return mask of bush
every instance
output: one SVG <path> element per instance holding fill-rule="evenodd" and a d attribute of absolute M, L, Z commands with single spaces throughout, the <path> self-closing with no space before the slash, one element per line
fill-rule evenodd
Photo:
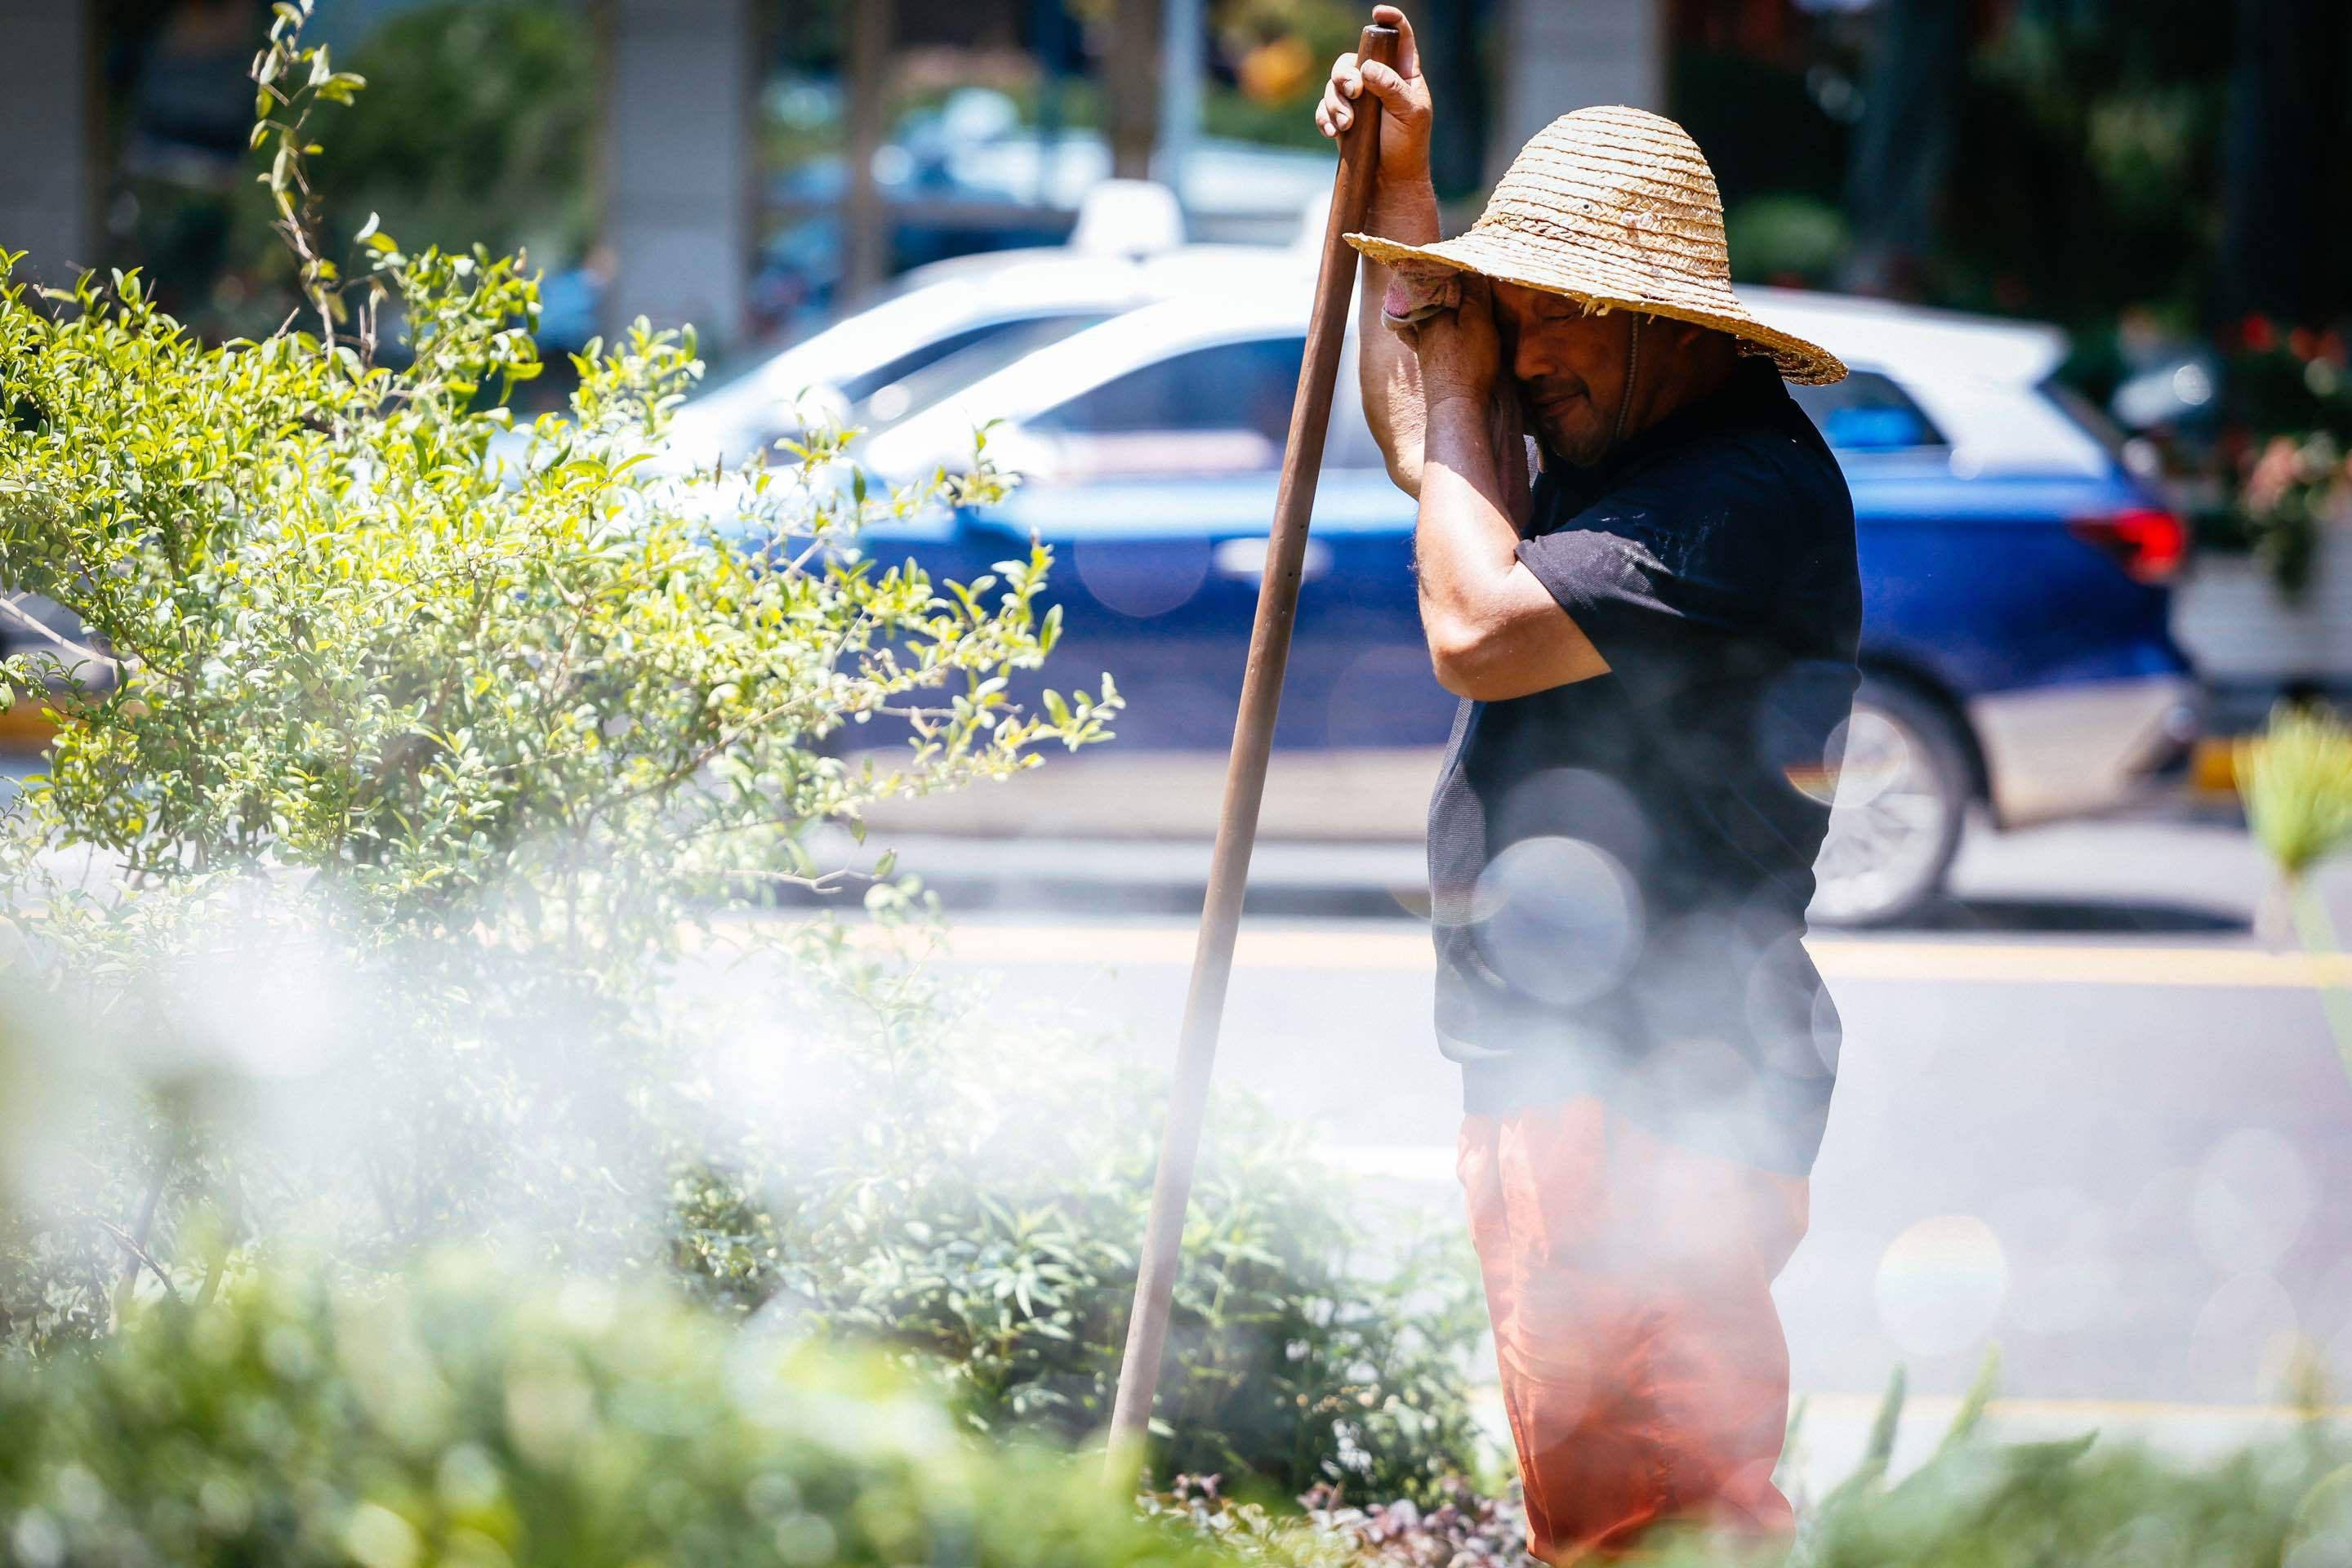
<path fill-rule="evenodd" d="M 2252 833 L 2290 886 L 2299 889 L 2324 860 L 2352 849 L 2352 728 L 2328 710 L 2282 706 L 2273 713 L 2264 732 L 2239 740 L 2233 751 L 2233 768 Z"/>
<path fill-rule="evenodd" d="M 2307 599 L 2327 535 L 2342 530 L 2352 511 L 2352 469 L 2337 439 L 2324 430 L 2299 436 L 2275 435 L 2260 444 L 2247 464 L 2236 495 L 2235 517 L 2257 560 L 2291 600 Z"/>
<path fill-rule="evenodd" d="M 499 251 L 524 249 L 543 264 L 563 265 L 583 256 L 593 237 L 594 206 L 589 160 L 599 133 L 596 26 L 572 6 L 537 0 L 436 0 L 387 17 L 368 34 L 352 62 L 373 84 L 322 154 L 321 175 L 344 211 L 353 202 L 373 201 L 394 232 L 457 246 L 482 241 Z M 364 205 L 349 216 L 353 226 L 367 214 Z"/>
<path fill-rule="evenodd" d="M 512 258 L 404 248 L 373 228 L 344 258 L 314 232 L 308 170 L 321 105 L 349 101 L 361 84 L 298 40 L 299 8 L 284 5 L 257 67 L 269 190 L 300 272 L 310 314 L 261 342 L 202 342 L 158 310 L 135 273 L 39 298 L 0 272 L 0 611 L 30 627 L 16 595 L 52 598 L 86 630 L 40 634 L 0 670 L 15 690 L 48 693 L 59 734 L 2 834 L 20 973 L 39 978 L 71 1026 L 100 1029 L 125 1072 L 31 1222 L 0 1235 L 0 1323 L 43 1339 L 100 1331 L 135 1285 L 213 1289 L 224 1262 L 196 1239 L 244 1240 L 335 1198 L 351 1260 L 382 1262 L 436 1237 L 478 1236 L 531 1207 L 546 1251 L 597 1246 L 616 1208 L 657 1206 L 663 1173 L 694 1130 L 691 1016 L 657 1005 L 661 985 L 700 931 L 785 883 L 893 891 L 888 864 L 820 869 L 803 837 L 877 799 L 1008 775 L 1045 746 L 1100 740 L 1115 697 L 1016 708 L 1005 682 L 1052 651 L 1059 618 L 1038 605 L 1051 557 L 1040 547 L 966 585 L 862 557 L 857 531 L 875 516 L 998 495 L 1004 483 L 985 460 L 885 493 L 847 465 L 838 432 L 732 473 L 673 473 L 645 458 L 699 369 L 690 338 L 646 331 L 581 356 L 570 411 L 519 426 L 498 395 L 537 373 L 534 284 Z M 289 1050 L 358 1114 L 301 1163 L 234 1153 L 205 1086 L 269 1054 L 262 1078 L 285 1077 Z M 876 718 L 914 731 L 896 767 L 841 761 L 836 737 Z M 396 370 L 374 361 L 379 321 L 400 320 L 410 354 Z"/>
<path fill-rule="evenodd" d="M 857 530 L 878 513 L 992 498 L 1004 482 L 985 459 L 884 496 L 821 434 L 778 468 L 678 475 L 642 459 L 698 371 L 690 340 L 646 332 L 583 356 L 570 415 L 517 423 L 497 395 L 536 372 L 533 285 L 511 258 L 406 249 L 370 231 L 352 268 L 317 237 L 307 165 L 319 109 L 358 89 L 279 21 L 257 70 L 271 110 L 256 136 L 312 314 L 265 341 L 205 344 L 160 311 L 136 275 L 44 302 L 0 277 L 0 577 L 62 603 L 87 629 L 8 661 L 22 689 L 54 690 L 59 738 L 0 841 L 14 883 L 15 1031 L 26 1088 L 0 1110 L 0 1343 L 49 1360 L 160 1301 L 201 1305 L 276 1258 L 313 1251 L 354 1289 L 437 1242 L 493 1240 L 519 1258 L 622 1275 L 669 1265 L 697 1296 L 743 1313 L 772 1304 L 836 1337 L 876 1338 L 948 1370 L 962 1417 L 979 1429 L 1086 1435 L 1108 1407 L 1147 1198 L 1153 1086 L 1109 1079 L 1077 1044 L 1038 1038 L 1023 994 L 988 1002 L 825 927 L 761 917 L 769 888 L 864 886 L 877 914 L 919 912 L 920 888 L 886 865 L 820 868 L 803 837 L 886 795 L 984 782 L 1104 735 L 1115 696 L 1016 709 L 1005 683 L 1054 648 L 1042 548 L 968 585 L 861 558 Z M 1423 1492 L 1474 1452 L 1464 1386 L 1477 1300 L 1466 1269 L 1358 1240 L 1342 1191 L 1292 1138 L 1232 1107 L 1197 1206 L 1166 1393 L 1170 1466 L 1216 1467 L 1288 1490 L 1335 1479 L 1363 1495 Z M 875 720 L 914 732 L 897 767 L 842 761 L 842 733 Z M 373 360 L 377 322 L 404 321 L 411 354 L 394 369 Z"/>
<path fill-rule="evenodd" d="M 207 1306 L 158 1303 L 106 1343 L 38 1366 L 0 1362 L 0 1563 L 34 1568 L 121 1563 L 562 1564 L 568 1568 L 653 1562 L 1020 1565 L 1261 1563 L 1290 1568 L 1518 1568 L 1522 1531 L 1516 1501 L 1448 1486 L 1426 1502 L 1356 1502 L 1319 1487 L 1293 1509 L 1234 1500 L 1215 1477 L 1181 1477 L 1137 1520 L 1103 1491 L 1093 1469 L 1043 1448 L 972 1442 L 939 1401 L 930 1378 L 769 1331 L 734 1331 L 667 1296 L 589 1282 L 525 1285 L 476 1254 L 445 1254 L 414 1275 L 356 1290 L 288 1273 L 248 1278 Z M 1981 1435 L 1985 1384 L 1931 1458 L 1893 1485 L 1885 1469 L 1902 1394 L 1892 1392 L 1862 1469 L 1802 1514 L 1797 1560 L 1816 1568 L 2330 1568 L 2352 1556 L 2352 1448 L 2316 1419 L 2284 1440 L 2195 1466 L 2094 1440 L 1998 1445 Z M 1767 1568 L 1786 1553 L 1719 1534 L 1659 1535 L 1643 1559 L 1665 1568 Z"/>
<path fill-rule="evenodd" d="M 836 1564 L 962 1563 L 992 1568 L 1207 1563 L 1208 1551 L 1139 1524 L 1087 1468 L 1039 1450 L 982 1447 L 961 1437 L 935 1398 L 902 1373 L 864 1358 L 732 1334 L 670 1300 L 581 1283 L 529 1289 L 466 1258 L 445 1258 L 420 1279 L 361 1295 L 280 1279 L 253 1279 L 208 1308 L 162 1306 L 100 1349 L 41 1369 L 0 1366 L 0 1559 L 30 1568 L 141 1563 L 404 1567 L 426 1563 L 582 1568 L 652 1563 Z"/>
<path fill-rule="evenodd" d="M 1047 1430 L 1065 1441 L 1083 1440 L 1108 1419 L 1151 1184 L 1150 1129 L 1166 1092 L 1155 1077 L 1115 1070 L 1085 1037 L 1026 1027 L 1009 1044 L 1002 1014 L 969 999 L 955 1012 L 917 974 L 872 962 L 863 1021 L 836 1033 L 846 1045 L 814 1074 L 828 1086 L 803 1126 L 745 1131 L 764 1159 L 683 1173 L 677 1185 L 677 1258 L 697 1291 L 739 1310 L 782 1310 L 831 1331 L 886 1342 L 946 1365 L 961 1413 L 980 1430 Z M 1431 1497 L 1449 1478 L 1475 1468 L 1482 1446 L 1469 1405 L 1469 1370 L 1486 1325 L 1480 1287 L 1461 1237 L 1368 1230 L 1358 1194 L 1290 1128 L 1243 1096 L 1225 1095 L 1214 1110 L 1188 1223 L 1151 1458 L 1157 1475 L 1220 1470 L 1234 1488 L 1281 1497 L 1329 1482 L 1354 1498 Z"/>
<path fill-rule="evenodd" d="M 2308 952 L 2334 955 L 2342 947 L 2326 899 L 2312 880 L 2320 864 L 2352 848 L 2352 730 L 2325 707 L 2300 709 L 2284 704 L 2274 710 L 2264 731 L 2236 742 L 2232 765 L 2252 832 L 2279 871 L 2278 904 L 2285 923 Z M 2347 1075 L 2352 1075 L 2352 994 L 2338 984 L 2322 988 L 2324 1012 Z"/>
<path fill-rule="evenodd" d="M 1990 1389 L 1990 1366 L 1933 1457 L 1910 1475 L 1889 1486 L 1886 1468 L 1903 1400 L 1901 1375 L 1894 1380 L 1860 1469 L 1814 1505 L 1800 1500 L 1797 1547 L 1700 1530 L 1658 1531 L 1644 1542 L 1640 1560 L 1657 1568 L 2315 1568 L 2352 1561 L 2352 1447 L 2315 1416 L 2292 1438 L 2191 1466 L 2136 1446 L 2101 1444 L 2093 1433 L 2067 1442 L 1994 1444 L 1979 1431 Z M 1232 1557 L 1280 1568 L 1337 1568 L 1343 1563 L 1397 1568 L 1520 1568 L 1525 1533 L 1516 1498 L 1487 1499 L 1458 1487 L 1431 1510 L 1407 1503 L 1361 1508 L 1326 1493 L 1305 1496 L 1297 1511 L 1232 1502 L 1213 1479 L 1184 1479 L 1171 1492 L 1148 1500 L 1148 1511 L 1211 1537 Z"/>

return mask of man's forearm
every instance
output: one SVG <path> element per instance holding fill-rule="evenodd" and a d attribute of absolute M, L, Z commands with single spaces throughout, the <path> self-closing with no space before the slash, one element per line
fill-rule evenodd
<path fill-rule="evenodd" d="M 1507 700 L 1609 673 L 1609 662 L 1549 591 L 1518 560 L 1519 527 L 1511 515 L 1493 440 L 1489 394 L 1441 388 L 1429 405 L 1416 532 L 1416 563 L 1420 605 L 1433 671 L 1445 689 L 1480 701 Z"/>
<path fill-rule="evenodd" d="M 1443 660 L 1447 651 L 1475 642 L 1485 630 L 1501 583 L 1516 564 L 1518 533 L 1505 502 L 1485 403 L 1466 395 L 1449 394 L 1427 407 L 1421 469 L 1415 552 L 1421 609 L 1433 655 Z"/>
<path fill-rule="evenodd" d="M 1409 493 L 1419 494 L 1425 423 L 1418 361 L 1411 347 L 1382 324 L 1383 300 L 1391 278 L 1389 268 L 1367 259 L 1360 283 L 1358 331 L 1360 384 L 1368 424 L 1384 455 L 1392 479 Z M 1438 211 L 1433 187 L 1423 184 L 1402 193 L 1378 193 L 1366 224 L 1370 231 L 1409 244 L 1430 244 L 1440 237 Z"/>

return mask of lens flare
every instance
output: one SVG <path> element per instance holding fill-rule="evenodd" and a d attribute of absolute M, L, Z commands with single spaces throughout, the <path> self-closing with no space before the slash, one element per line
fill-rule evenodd
<path fill-rule="evenodd" d="M 1546 836 L 1512 844 L 1492 860 L 1479 879 L 1472 902 L 1485 912 L 1475 934 L 1481 956 L 1497 976 L 1526 995 L 1556 1006 L 1586 1001 L 1613 987 L 1640 952 L 1643 937 L 1643 913 L 1639 892 L 1622 863 L 1596 845 L 1572 838 Z"/>
<path fill-rule="evenodd" d="M 1963 1351 L 1988 1334 L 2009 1294 L 2010 1267 L 2000 1239 L 1983 1219 L 1969 1215 L 1947 1215 L 1923 1220 L 1905 1230 L 1884 1251 L 1877 1272 L 1876 1297 L 1882 1327 L 1902 1352 L 1914 1356 L 1943 1356 Z"/>
<path fill-rule="evenodd" d="M 1158 542 L 1079 540 L 1073 547 L 1073 569 L 1090 595 L 1103 605 L 1124 616 L 1143 619 L 1168 614 L 1191 601 L 1208 577 L 1211 550 L 1206 540 L 1175 540 Z"/>
<path fill-rule="evenodd" d="M 2313 1180 L 2302 1154 L 2284 1137 L 2267 1128 L 2243 1128 L 2218 1142 L 2199 1167 L 2189 1205 L 2190 1226 L 2200 1253 L 2219 1271 L 2229 1275 L 2269 1271 L 2283 1258 L 2305 1230 L 2313 1204 Z"/>

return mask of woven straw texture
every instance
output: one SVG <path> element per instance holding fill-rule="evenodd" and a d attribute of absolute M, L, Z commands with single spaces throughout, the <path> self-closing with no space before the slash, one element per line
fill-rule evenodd
<path fill-rule="evenodd" d="M 1358 250 L 1381 263 L 1418 258 L 1577 300 L 1598 310 L 1620 308 L 1685 321 L 1728 332 L 1773 360 L 1785 379 L 1804 384 L 1833 383 L 1846 375 L 1846 367 L 1828 350 L 1755 320 L 1731 289 L 1719 193 L 1710 167 L 1689 134 L 1670 120 L 1629 107 L 1587 108 L 1557 119 L 1522 149 L 1468 233 L 1428 246 L 1409 246 L 1359 233 L 1345 237 Z"/>

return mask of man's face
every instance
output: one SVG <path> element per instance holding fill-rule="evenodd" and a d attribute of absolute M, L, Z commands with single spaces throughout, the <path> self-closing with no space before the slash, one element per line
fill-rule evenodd
<path fill-rule="evenodd" d="M 1575 300 L 1496 280 L 1491 286 L 1504 369 L 1518 382 L 1528 421 L 1549 452 L 1576 466 L 1596 463 L 1607 452 L 1624 391 L 1633 313 L 1622 310 L 1591 315 Z"/>

